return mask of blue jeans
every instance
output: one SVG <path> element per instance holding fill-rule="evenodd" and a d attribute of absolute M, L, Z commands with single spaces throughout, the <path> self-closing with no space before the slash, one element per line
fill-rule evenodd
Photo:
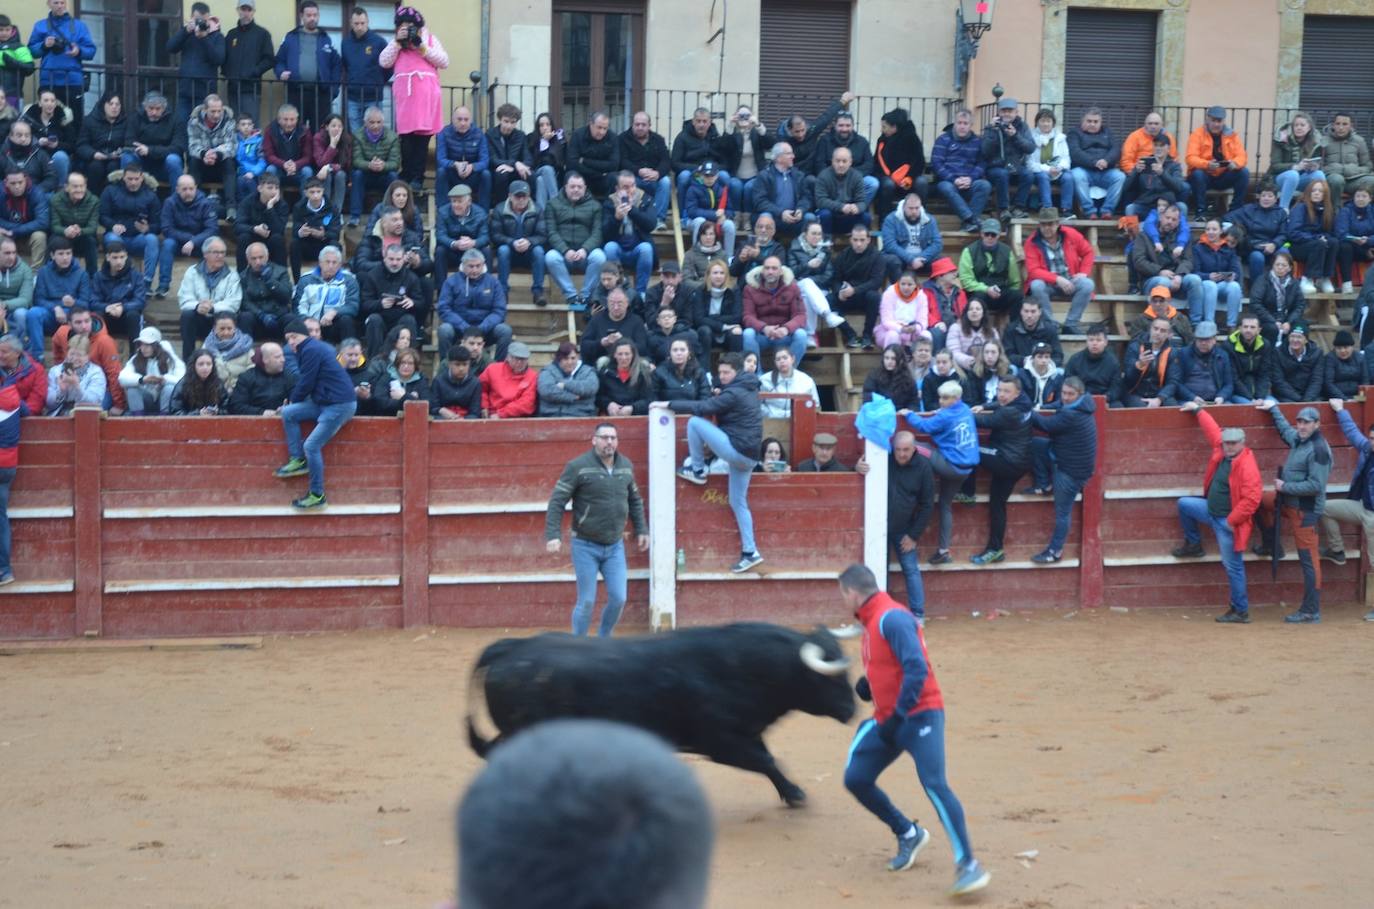
<path fill-rule="evenodd" d="M 11 486 L 16 474 L 16 467 L 0 468 L 0 577 L 12 574 L 11 555 L 11 546 L 12 540 L 10 523 L 8 517 L 8 507 Z"/>
<path fill-rule="evenodd" d="M 728 463 L 728 499 L 740 533 L 742 555 L 757 552 L 752 516 L 748 503 L 748 489 L 756 461 L 736 451 L 725 432 L 715 424 L 705 418 L 693 416 L 688 420 L 687 437 L 691 467 L 699 472 L 705 470 L 703 447 L 709 447 L 716 456 Z"/>
<path fill-rule="evenodd" d="M 986 168 L 985 174 L 993 189 L 996 206 L 999 211 L 1007 210 L 1010 206 L 1010 173 L 1007 168 L 995 166 Z"/>
<path fill-rule="evenodd" d="M 919 563 L 919 549 L 914 549 L 910 552 L 903 552 L 900 545 L 901 536 L 889 536 L 889 544 L 897 559 L 904 579 L 908 607 L 918 619 L 924 619 L 925 593 Z"/>
<path fill-rule="evenodd" d="M 1177 506 L 1185 541 L 1192 545 L 1201 545 L 1199 525 L 1205 522 L 1213 530 L 1228 579 L 1230 606 L 1238 612 L 1248 612 L 1248 602 L 1245 567 L 1242 553 L 1236 551 L 1234 547 L 1234 535 L 1225 517 L 1215 517 L 1209 514 L 1206 498 L 1192 496 L 1179 498 Z"/>
<path fill-rule="evenodd" d="M 1326 176 L 1321 170 L 1302 172 L 1290 169 L 1279 173 L 1275 178 L 1275 182 L 1279 190 L 1279 206 L 1286 210 L 1290 207 L 1293 196 L 1304 189 L 1315 180 L 1326 181 Z"/>
<path fill-rule="evenodd" d="M 728 257 L 735 248 L 735 241 L 737 234 L 737 229 L 733 218 L 728 217 L 722 222 L 711 222 L 716 224 L 718 229 L 718 237 L 722 242 L 722 249 L 724 256 Z M 697 241 L 699 232 L 706 219 L 701 217 L 691 219 L 688 224 L 693 246 Z"/>
<path fill-rule="evenodd" d="M 175 257 L 181 254 L 180 246 L 175 239 L 165 238 L 161 242 L 161 247 L 158 261 L 160 273 L 159 280 L 163 285 L 158 289 L 165 293 L 169 290 L 170 281 L 173 271 Z M 191 258 L 199 258 L 202 250 L 198 247 L 191 252 Z"/>
<path fill-rule="evenodd" d="M 349 132 L 362 128 L 367 107 L 375 106 L 382 110 L 385 124 L 389 126 L 393 125 L 392 110 L 392 96 L 390 87 L 385 87 L 380 99 L 368 101 L 348 99 L 345 106 L 346 126 Z"/>
<path fill-rule="evenodd" d="M 489 209 L 492 184 L 492 177 L 490 171 L 475 172 L 464 178 L 460 178 L 451 165 L 437 172 L 436 179 L 436 199 L 446 200 L 448 191 L 454 186 L 461 184 L 468 185 L 476 195 L 476 203 L 484 210 Z"/>
<path fill-rule="evenodd" d="M 627 572 L 623 539 L 609 545 L 600 544 L 574 537 L 571 542 L 571 557 L 576 579 L 576 602 L 572 615 L 571 626 L 573 635 L 587 636 L 596 599 L 598 572 L 605 580 L 607 591 L 607 602 L 603 611 L 599 632 L 599 637 L 610 637 L 621 616 L 627 595 Z"/>
<path fill-rule="evenodd" d="M 154 278 L 159 262 L 160 245 L 158 235 L 151 231 L 140 234 L 135 231 L 126 231 L 122 236 L 106 231 L 102 242 L 107 245 L 111 240 L 118 239 L 124 243 L 131 258 L 141 258 L 143 265 L 143 274 L 146 287 L 150 292 L 154 287 Z M 169 264 L 163 273 L 170 282 L 171 268 Z"/>
<path fill-rule="evenodd" d="M 41 364 L 43 360 L 45 336 L 51 334 L 56 331 L 58 324 L 54 311 L 40 304 L 35 303 L 27 310 L 26 321 L 28 352 L 34 357 L 35 361 Z"/>
<path fill-rule="evenodd" d="M 361 218 L 366 193 L 369 188 L 373 188 L 379 193 L 384 193 L 387 187 L 397 179 L 397 171 L 376 172 L 363 169 L 353 169 L 351 175 L 350 204 L 350 216 L 354 218 Z"/>
<path fill-rule="evenodd" d="M 648 181 L 636 177 L 636 185 L 641 189 L 653 195 L 657 218 L 663 221 L 670 206 L 673 181 L 668 175 L 661 175 L 657 181 Z"/>
<path fill-rule="evenodd" d="M 1250 181 L 1250 173 L 1247 167 L 1237 170 L 1228 170 L 1215 175 L 1210 175 L 1204 170 L 1194 170 L 1188 176 L 1194 197 L 1195 211 L 1202 213 L 1207 206 L 1206 193 L 1210 190 L 1233 190 L 1232 203 L 1233 209 L 1244 204 Z"/>
<path fill-rule="evenodd" d="M 1246 265 L 1250 286 L 1253 288 L 1256 281 L 1262 279 L 1269 266 L 1269 258 L 1262 250 L 1252 249 L 1246 255 Z"/>
<path fill-rule="evenodd" d="M 65 186 L 71 167 L 69 153 L 60 149 L 53 151 L 50 155 L 57 181 L 57 186 L 60 188 Z"/>
<path fill-rule="evenodd" d="M 1054 472 L 1053 491 L 1055 514 L 1053 534 L 1048 548 L 1056 554 L 1061 553 L 1070 530 L 1073 506 L 1076 498 L 1088 481 L 1074 478 L 1056 468 Z"/>
<path fill-rule="evenodd" d="M 499 283 L 509 296 L 509 279 L 512 262 L 528 265 L 531 269 L 532 281 L 532 292 L 543 293 L 546 265 L 545 258 L 546 252 L 542 246 L 533 246 L 523 253 L 515 251 L 509 244 L 503 244 L 496 249 Z"/>
<path fill-rule="evenodd" d="M 150 160 L 142 162 L 146 173 L 151 174 L 158 179 L 165 181 L 164 185 L 174 188 L 178 179 L 184 172 L 184 161 L 180 154 L 170 153 L 162 161 Z M 121 155 L 121 166 L 126 167 L 139 157 L 130 151 Z"/>
<path fill-rule="evenodd" d="M 545 165 L 536 169 L 533 175 L 533 183 L 535 190 L 535 200 L 539 211 L 543 212 L 549 199 L 558 193 L 559 186 L 556 172 L 552 166 Z"/>
<path fill-rule="evenodd" d="M 588 296 L 599 282 L 599 276 L 606 259 L 606 254 L 600 249 L 592 249 L 582 261 L 569 265 L 563 254 L 551 249 L 545 253 L 545 265 L 548 273 L 552 280 L 560 289 L 566 298 L 570 299 L 577 294 L 570 276 L 570 271 L 586 271 L 581 293 Z"/>
<path fill-rule="evenodd" d="M 324 446 L 355 414 L 357 407 L 356 401 L 321 406 L 311 400 L 284 405 L 281 410 L 289 458 L 305 458 L 308 467 L 310 492 L 320 496 L 324 496 L 324 462 L 322 451 Z M 315 427 L 302 444 L 300 424 L 305 421 L 315 421 Z"/>
<path fill-rule="evenodd" d="M 315 174 L 315 168 L 308 166 L 299 167 L 295 175 L 287 175 L 279 168 L 273 165 L 269 165 L 264 172 L 277 174 L 282 189 L 293 186 L 303 195 L 306 182 Z"/>
<path fill-rule="evenodd" d="M 1050 207 L 1053 203 L 1052 181 L 1048 171 L 1033 172 L 1026 170 L 1021 173 L 1019 189 L 1016 198 L 1017 207 L 1029 208 L 1031 190 L 1035 189 L 1038 193 L 1037 208 Z M 1061 212 L 1067 213 L 1072 211 L 1076 195 L 1076 183 L 1072 170 L 1066 170 L 1061 172 L 1058 182 L 1060 186 L 1060 200 L 1059 205 Z"/>
<path fill-rule="evenodd" d="M 878 178 L 871 176 L 863 176 L 863 207 L 866 212 L 870 209 L 880 187 L 880 182 Z"/>
<path fill-rule="evenodd" d="M 766 337 L 752 328 L 744 328 L 742 335 L 742 346 L 746 353 L 754 352 L 760 363 L 764 363 L 764 354 L 778 347 L 788 347 L 792 353 L 795 363 L 800 364 L 806 352 L 808 334 L 806 329 L 798 329 L 783 338 L 775 340 Z"/>
<path fill-rule="evenodd" d="M 1070 278 L 1074 288 L 1067 316 L 1062 325 L 1073 327 L 1079 326 L 1079 320 L 1095 291 L 1095 282 L 1089 277 Z M 1039 302 L 1043 312 L 1052 317 L 1051 297 L 1065 297 L 1063 291 L 1056 286 L 1052 286 L 1043 280 L 1035 279 L 1030 284 L 1030 296 Z"/>
<path fill-rule="evenodd" d="M 603 249 L 606 261 L 626 264 L 635 263 L 635 285 L 636 291 L 642 298 L 646 291 L 652 274 L 654 251 L 653 243 L 649 241 L 639 242 L 627 250 L 622 241 L 613 240 L 605 245 Z"/>
<path fill-rule="evenodd" d="M 973 181 L 969 189 L 962 191 L 956 188 L 952 181 L 941 181 L 936 184 L 936 190 L 957 214 L 961 221 L 969 221 L 981 215 L 986 207 L 988 197 L 993 185 L 986 179 L 978 179 Z M 967 203 L 961 193 L 966 191 L 969 195 Z"/>
<path fill-rule="evenodd" d="M 1215 282 L 1210 280 L 1201 280 L 1201 286 L 1203 301 L 1202 306 L 1203 314 L 1202 319 L 1217 322 L 1216 315 L 1219 299 L 1225 307 L 1226 317 L 1225 325 L 1235 326 L 1238 324 L 1242 298 L 1240 284 L 1236 281 Z"/>
<path fill-rule="evenodd" d="M 685 169 L 677 172 L 676 181 L 680 211 L 685 209 L 685 193 L 694 176 L 694 169 Z M 738 199 L 736 192 L 736 187 L 739 181 L 733 180 L 728 172 L 722 169 L 717 169 L 717 186 L 728 187 L 732 199 Z M 737 210 L 741 210 L 737 202 L 733 207 Z"/>
<path fill-rule="evenodd" d="M 950 841 L 956 863 L 961 866 L 973 858 L 963 807 L 947 783 L 944 738 L 944 710 L 932 709 L 907 716 L 898 728 L 894 743 L 889 745 L 880 738 L 875 720 L 869 719 L 861 724 L 850 747 L 844 774 L 844 784 L 862 805 L 886 824 L 895 836 L 903 836 L 914 823 L 900 812 L 875 782 L 883 771 L 905 752 L 912 757 L 923 790 L 932 804 Z"/>
<path fill-rule="evenodd" d="M 1109 167 L 1104 170 L 1077 168 L 1071 170 L 1079 207 L 1085 216 L 1097 209 L 1106 213 L 1116 213 L 1119 209 L 1119 205 L 1126 178 L 1125 173 L 1116 168 Z M 1107 191 L 1099 206 L 1094 205 L 1090 194 L 1093 187 Z"/>
<path fill-rule="evenodd" d="M 1191 323 L 1195 326 L 1202 320 L 1202 312 L 1204 303 L 1201 277 L 1195 274 L 1182 275 L 1180 288 L 1187 302 L 1187 307 Z M 1170 280 L 1164 277 L 1156 276 L 1147 279 L 1144 283 L 1142 290 L 1146 297 L 1155 286 L 1170 286 Z M 1173 300 L 1176 307 L 1179 299 L 1179 291 L 1173 291 Z"/>
<path fill-rule="evenodd" d="M 828 209 L 821 209 L 818 213 L 818 219 L 826 235 L 832 235 L 836 233 L 842 233 L 846 234 L 857 224 L 871 225 L 871 216 L 868 209 L 864 206 L 858 214 L 841 214 Z"/>

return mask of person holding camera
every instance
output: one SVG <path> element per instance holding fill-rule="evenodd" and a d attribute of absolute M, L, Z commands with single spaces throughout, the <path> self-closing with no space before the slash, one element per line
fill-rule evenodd
<path fill-rule="evenodd" d="M 422 184 L 430 140 L 445 128 L 443 106 L 438 70 L 448 68 L 449 58 L 441 43 L 426 27 L 424 16 L 415 7 L 401 6 L 395 12 L 395 35 L 382 51 L 378 61 L 381 66 L 392 68 L 396 131 L 400 139 L 401 165 L 400 178 L 413 185 Z"/>
<path fill-rule="evenodd" d="M 198 0 L 191 7 L 191 15 L 183 27 L 170 36 L 166 46 L 167 54 L 180 54 L 177 75 L 177 116 L 183 120 L 189 118 L 191 110 L 208 94 L 216 90 L 219 68 L 224 64 L 226 56 L 226 44 L 219 17 L 211 16 L 209 5 Z"/>
<path fill-rule="evenodd" d="M 39 61 L 38 90 L 51 90 L 59 101 L 73 113 L 72 131 L 79 130 L 83 117 L 85 84 L 83 62 L 94 59 L 97 49 L 88 27 L 74 18 L 68 11 L 68 0 L 46 0 L 49 11 L 47 18 L 35 22 L 28 44 L 29 52 Z"/>

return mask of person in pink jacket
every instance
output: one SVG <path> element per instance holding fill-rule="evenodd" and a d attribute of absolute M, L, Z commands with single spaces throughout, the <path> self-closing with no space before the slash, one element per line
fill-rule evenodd
<path fill-rule="evenodd" d="M 931 308 L 935 305 L 933 299 L 920 285 L 919 280 L 914 272 L 904 271 L 896 283 L 888 287 L 882 296 L 878 323 L 874 330 L 875 341 L 880 349 L 892 344 L 899 344 L 909 350 L 917 338 L 932 339 L 929 329 Z"/>
<path fill-rule="evenodd" d="M 448 68 L 449 58 L 439 40 L 426 28 L 424 16 L 412 6 L 399 6 L 395 13 L 396 32 L 379 57 L 380 66 L 393 69 L 392 85 L 395 113 L 395 124 L 401 147 L 401 179 L 413 185 L 423 179 L 430 139 L 442 130 L 445 124 L 438 70 Z"/>

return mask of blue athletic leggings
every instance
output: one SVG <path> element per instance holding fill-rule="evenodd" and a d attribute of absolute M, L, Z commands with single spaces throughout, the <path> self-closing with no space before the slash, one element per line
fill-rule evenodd
<path fill-rule="evenodd" d="M 878 736 L 876 724 L 871 718 L 861 724 L 851 745 L 846 765 L 844 781 L 847 789 L 870 811 L 890 827 L 895 835 L 902 836 L 913 823 L 897 809 L 876 782 L 881 773 L 904 752 L 909 753 L 915 763 L 919 779 L 950 840 L 957 864 L 963 864 L 974 855 L 966 829 L 963 808 L 945 779 L 944 712 L 939 709 L 922 711 L 908 717 L 898 731 L 896 743 L 890 746 Z"/>

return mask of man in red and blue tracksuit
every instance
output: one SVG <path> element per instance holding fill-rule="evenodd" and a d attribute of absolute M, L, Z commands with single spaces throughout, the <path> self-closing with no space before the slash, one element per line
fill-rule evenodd
<path fill-rule="evenodd" d="M 913 758 L 920 781 L 950 839 L 956 862 L 956 877 L 950 895 L 963 895 L 984 888 L 991 876 L 974 857 L 966 829 L 963 808 L 945 779 L 944 715 L 942 694 L 928 660 L 922 629 L 909 609 L 879 590 L 873 573 L 861 563 L 849 566 L 839 577 L 842 598 L 863 626 L 862 655 L 866 674 L 855 687 L 860 698 L 874 703 L 874 717 L 862 723 L 850 747 L 844 777 L 846 788 L 870 811 L 886 823 L 898 838 L 898 850 L 888 866 L 892 872 L 909 869 L 932 834 L 903 815 L 876 784 L 877 777 L 905 751 Z"/>

